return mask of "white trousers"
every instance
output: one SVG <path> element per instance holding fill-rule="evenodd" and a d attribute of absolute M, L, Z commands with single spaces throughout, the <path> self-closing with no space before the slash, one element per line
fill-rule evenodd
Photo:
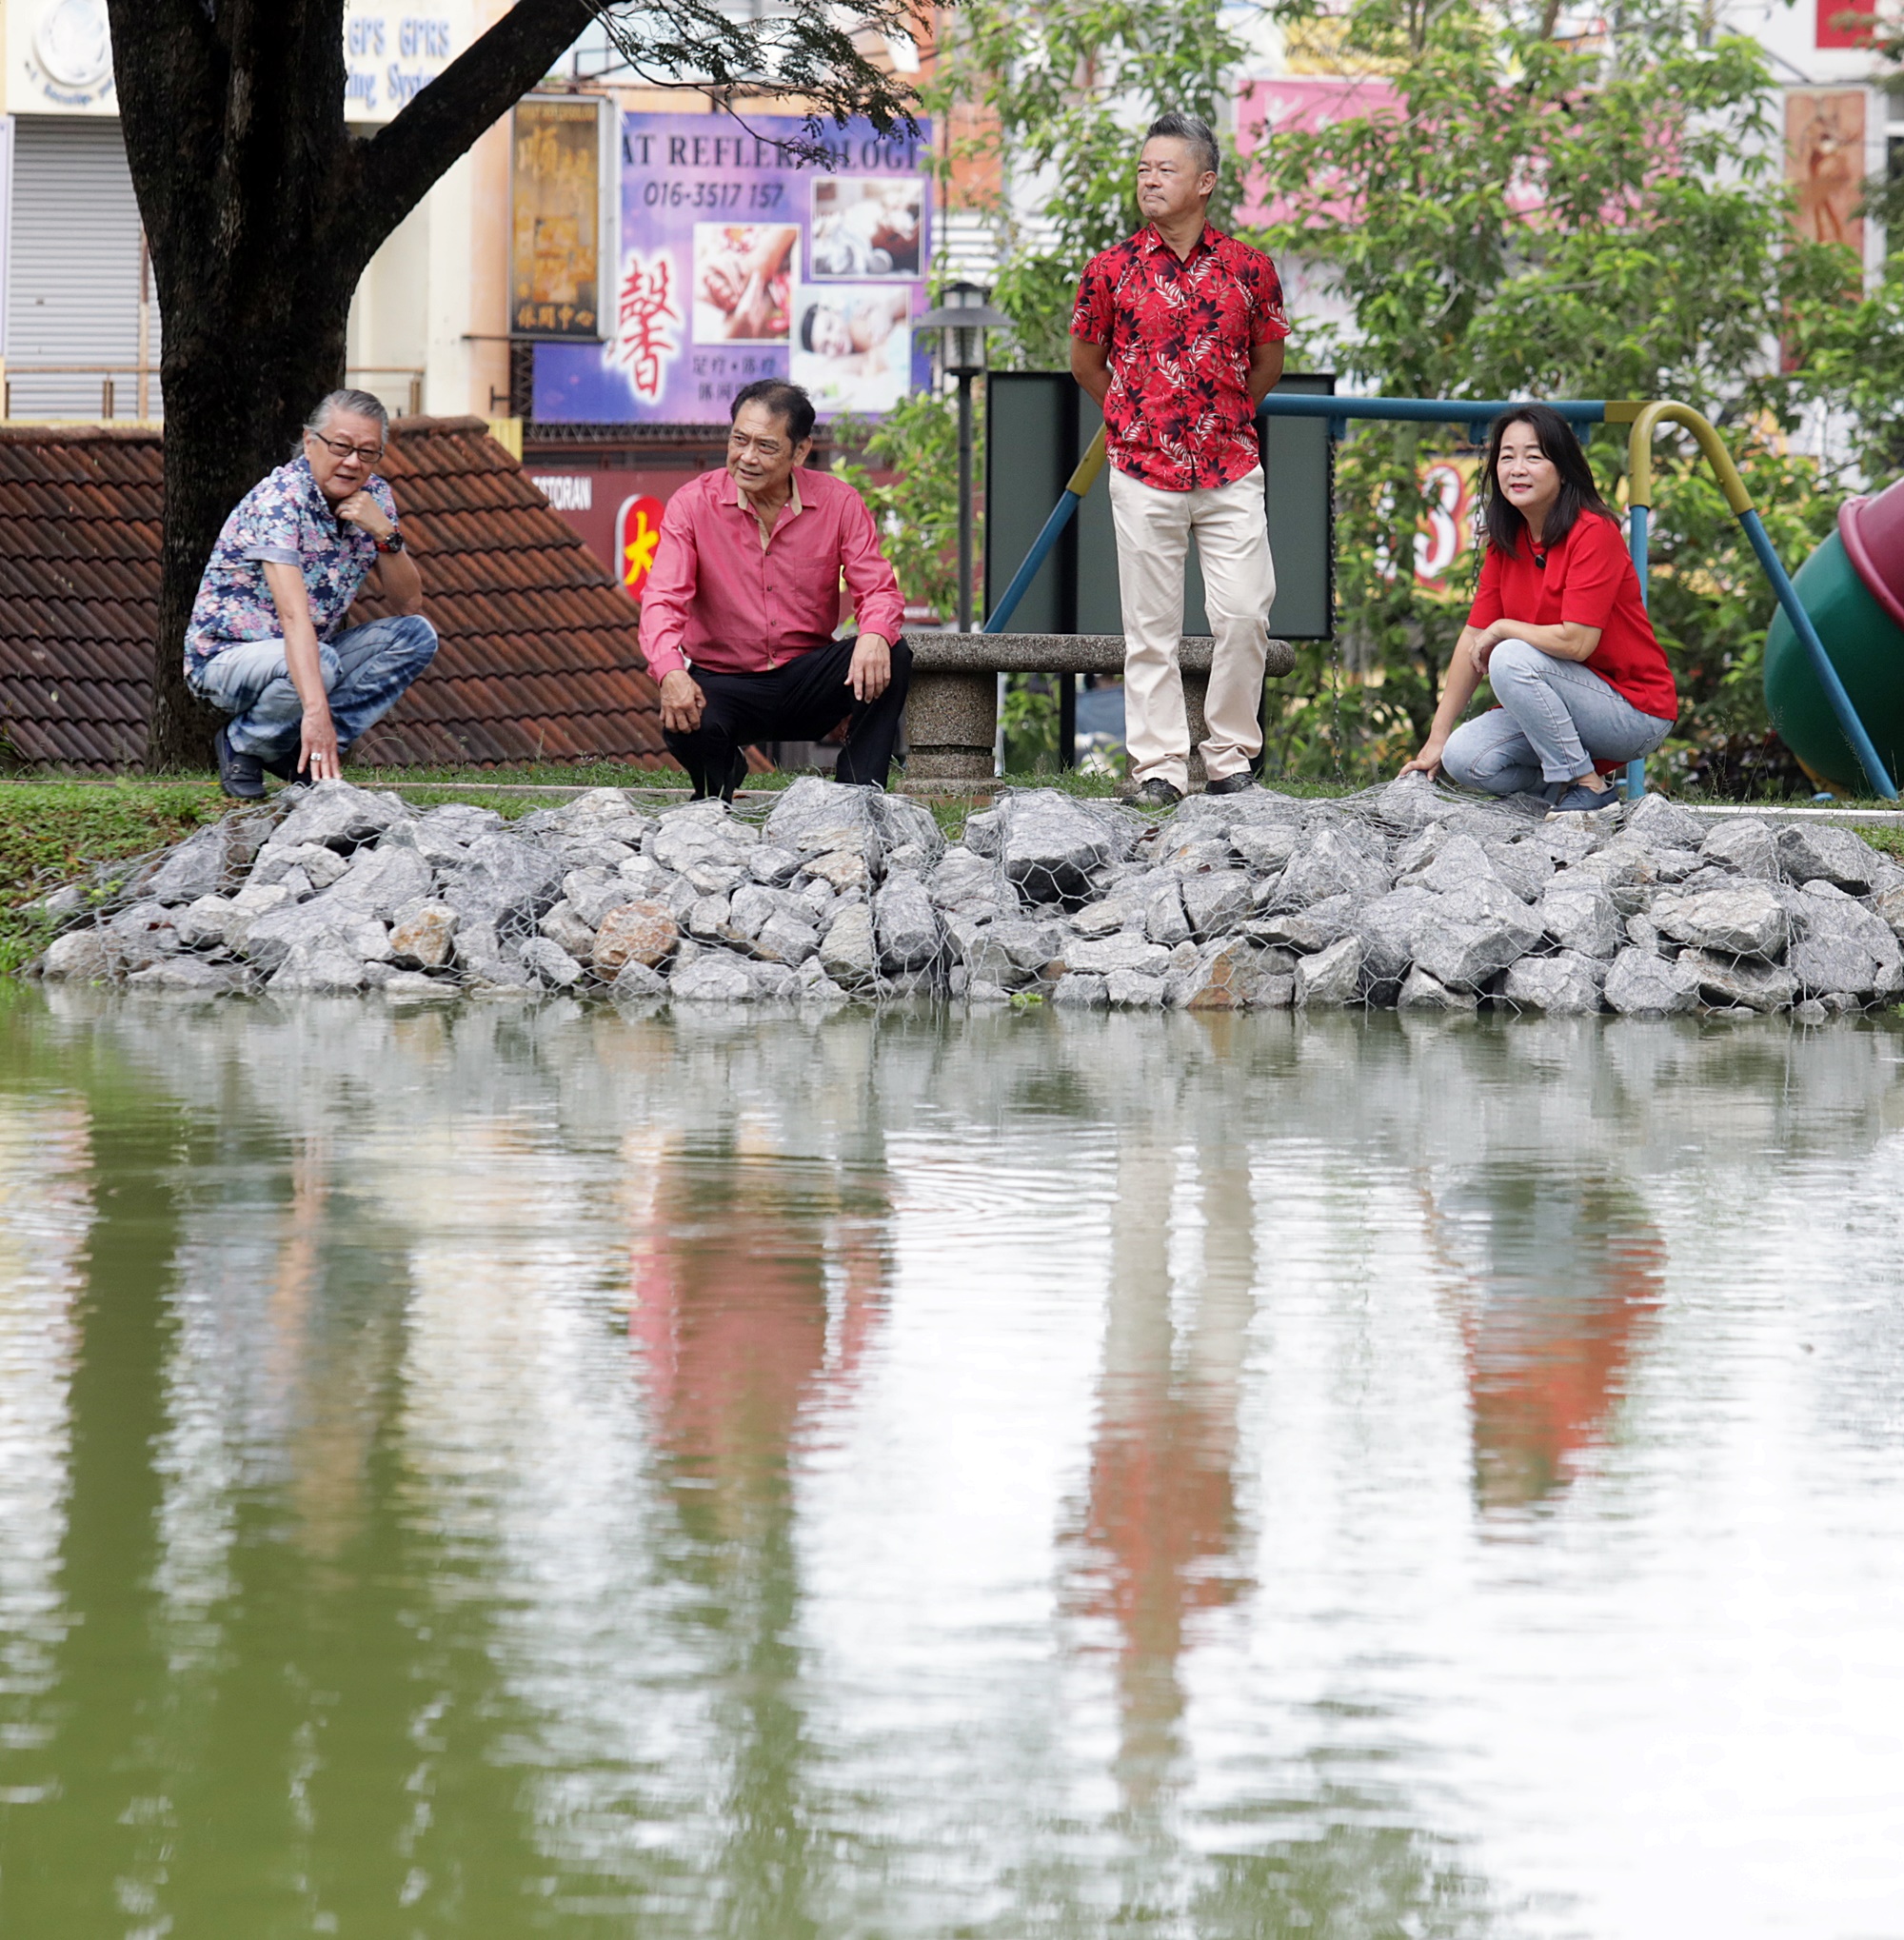
<path fill-rule="evenodd" d="M 1125 638 L 1125 740 L 1133 780 L 1161 778 L 1181 791 L 1188 786 L 1189 732 L 1179 657 L 1183 616 L 1185 561 L 1190 533 L 1196 534 L 1215 645 L 1206 706 L 1208 736 L 1201 745 L 1207 778 L 1220 779 L 1244 770 L 1261 748 L 1260 712 L 1267 642 L 1266 617 L 1275 598 L 1276 582 L 1267 531 L 1262 470 L 1259 466 L 1228 486 L 1177 491 L 1158 490 L 1114 468 L 1109 481 L 1118 545 L 1121 596 Z"/>

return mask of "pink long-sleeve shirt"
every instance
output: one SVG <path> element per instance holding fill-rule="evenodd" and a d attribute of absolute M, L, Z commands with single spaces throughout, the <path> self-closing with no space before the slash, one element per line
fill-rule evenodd
<path fill-rule="evenodd" d="M 839 585 L 843 576 L 861 631 L 876 632 L 891 642 L 903 632 L 903 602 L 867 505 L 852 487 L 823 472 L 802 468 L 793 474 L 794 493 L 764 544 L 760 523 L 731 475 L 724 469 L 702 474 L 672 495 L 664 516 L 655 559 L 642 595 L 641 642 L 650 673 L 657 681 L 690 663 L 713 672 L 748 673 L 768 671 L 831 642 L 839 624 Z"/>

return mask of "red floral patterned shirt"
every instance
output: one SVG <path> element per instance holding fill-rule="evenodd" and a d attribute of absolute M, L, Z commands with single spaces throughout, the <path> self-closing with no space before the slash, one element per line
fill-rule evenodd
<path fill-rule="evenodd" d="M 1071 334 L 1108 348 L 1111 382 L 1104 407 L 1110 463 L 1148 486 L 1174 491 L 1224 486 L 1247 475 L 1260 461 L 1246 377 L 1253 349 L 1289 335 L 1279 280 L 1270 257 L 1206 226 L 1187 258 L 1181 260 L 1152 225 L 1091 260 L 1080 283 Z"/>

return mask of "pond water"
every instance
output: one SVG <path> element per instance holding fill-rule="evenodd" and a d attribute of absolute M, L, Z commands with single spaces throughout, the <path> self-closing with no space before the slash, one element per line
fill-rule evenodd
<path fill-rule="evenodd" d="M 273 1010 L 22 989 L 0 1002 L 0 1931 L 22 1940 L 692 1936 L 1630 1936 L 1904 1934 L 1904 1036 L 1891 1025 L 1109 1016 L 629 1017 L 569 1006 L 392 1014 L 350 1000 Z"/>

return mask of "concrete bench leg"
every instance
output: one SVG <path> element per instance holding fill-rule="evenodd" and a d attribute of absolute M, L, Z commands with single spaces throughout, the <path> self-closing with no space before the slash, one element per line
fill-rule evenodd
<path fill-rule="evenodd" d="M 1182 679 L 1190 744 L 1188 770 L 1190 792 L 1201 789 L 1207 779 L 1200 745 L 1209 733 L 1206 717 L 1206 705 L 1209 672 L 1184 669 Z"/>
<path fill-rule="evenodd" d="M 905 707 L 909 778 L 926 781 L 982 781 L 993 779 L 997 708 L 997 677 L 995 671 L 929 670 L 914 665 Z"/>

